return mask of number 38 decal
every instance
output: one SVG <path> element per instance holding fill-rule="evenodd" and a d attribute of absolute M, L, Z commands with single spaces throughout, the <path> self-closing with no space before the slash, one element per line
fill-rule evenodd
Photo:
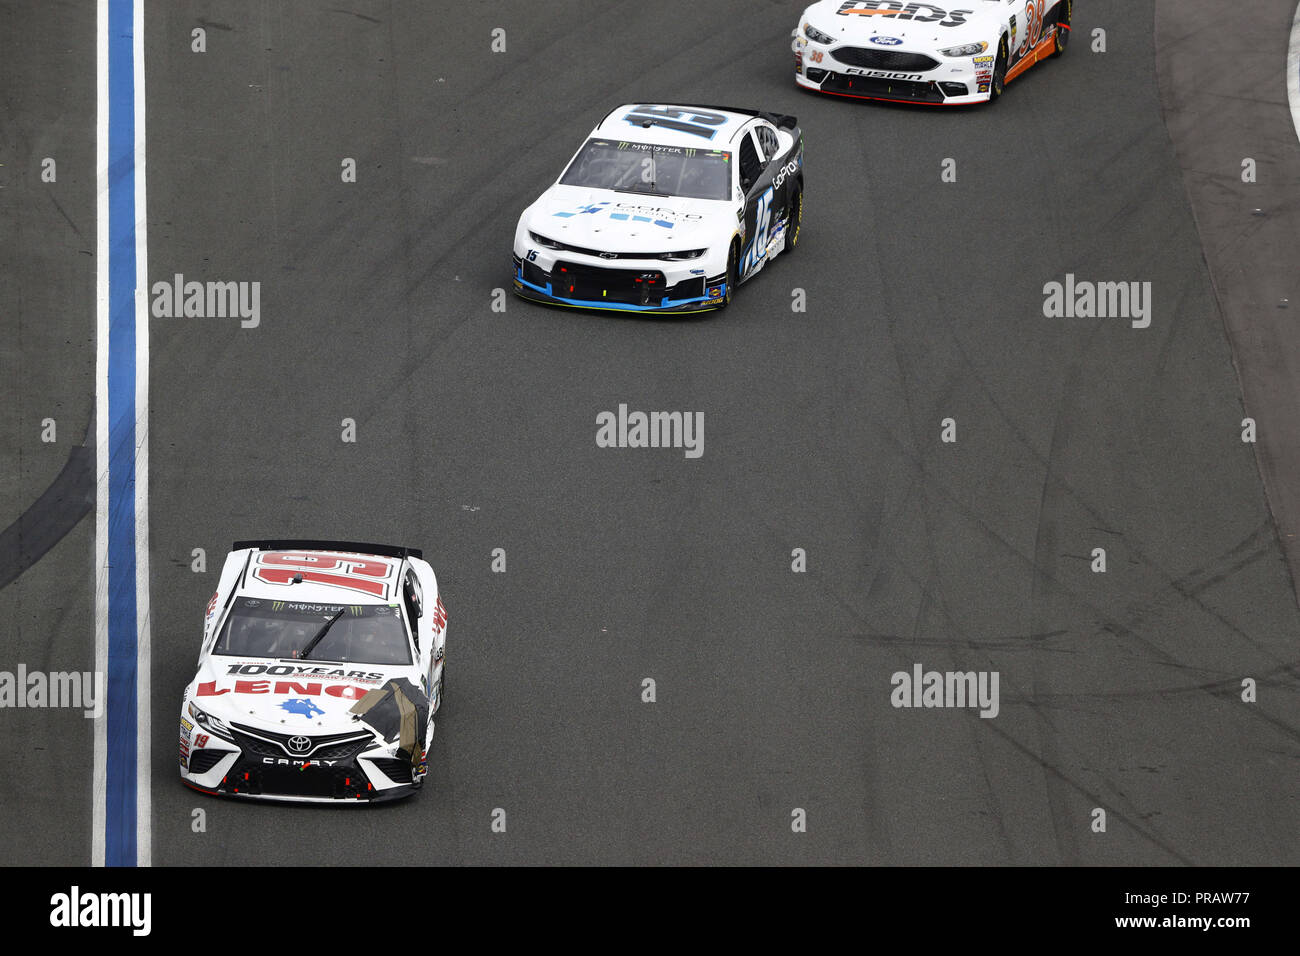
<path fill-rule="evenodd" d="M 253 577 L 268 584 L 291 585 L 299 575 L 303 581 L 345 588 L 383 598 L 388 596 L 393 569 L 390 564 L 361 556 L 283 552 L 260 553 Z"/>
<path fill-rule="evenodd" d="M 1026 7 L 1027 31 L 1026 51 L 1037 45 L 1041 37 L 1046 0 L 1028 0 Z"/>

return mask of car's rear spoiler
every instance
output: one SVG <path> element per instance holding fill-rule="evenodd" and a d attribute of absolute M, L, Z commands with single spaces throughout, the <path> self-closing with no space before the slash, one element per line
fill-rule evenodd
<path fill-rule="evenodd" d="M 763 119 L 782 129 L 792 131 L 798 128 L 798 122 L 796 116 L 785 114 L 781 114 L 759 111 L 754 114 Z"/>
<path fill-rule="evenodd" d="M 374 555 L 404 559 L 408 557 L 423 559 L 422 549 L 367 543 L 302 539 L 274 539 L 270 540 L 235 541 L 231 550 L 242 550 L 252 548 L 267 551 L 335 551 Z"/>
<path fill-rule="evenodd" d="M 761 118 L 780 128 L 792 131 L 797 128 L 797 118 L 791 115 L 775 113 L 747 108 L 699 104 L 663 103 L 656 102 L 652 105 L 680 107 L 684 109 L 696 108 L 710 110 L 716 110 Z M 615 110 L 610 110 L 602 121 L 606 121 Z"/>

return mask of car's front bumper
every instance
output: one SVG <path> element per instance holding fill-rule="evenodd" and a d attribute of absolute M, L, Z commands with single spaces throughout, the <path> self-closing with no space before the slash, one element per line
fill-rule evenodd
<path fill-rule="evenodd" d="M 835 53 L 849 47 L 843 43 L 823 45 L 809 40 L 796 32 L 791 43 L 795 58 L 796 83 L 802 88 L 833 95 L 864 99 L 932 105 L 971 105 L 986 102 L 991 98 L 991 83 L 994 58 L 986 53 L 976 57 L 944 58 L 940 55 L 891 47 L 878 52 L 880 56 L 911 57 L 932 60 L 934 67 L 915 69 L 876 68 L 843 62 Z"/>
<path fill-rule="evenodd" d="M 214 740 L 211 747 L 193 750 L 180 767 L 182 783 L 206 794 L 289 802 L 334 803 L 378 802 L 404 798 L 421 788 L 426 767 L 423 756 L 418 767 L 383 752 L 364 754 L 345 760 L 303 760 L 252 752 L 226 740 Z"/>
<path fill-rule="evenodd" d="M 540 303 L 586 309 L 648 313 L 684 313 L 708 311 L 724 306 L 727 292 L 725 275 L 706 276 L 700 268 L 665 268 L 666 264 L 649 261 L 631 260 L 617 268 L 600 266 L 573 254 L 566 254 L 566 259 L 556 256 L 538 257 L 532 260 L 515 254 L 513 261 L 513 290 L 520 297 Z"/>

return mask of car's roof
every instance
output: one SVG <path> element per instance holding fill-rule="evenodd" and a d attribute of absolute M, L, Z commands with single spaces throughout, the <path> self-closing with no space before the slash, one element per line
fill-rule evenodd
<path fill-rule="evenodd" d="M 728 108 L 676 104 L 630 103 L 611 110 L 593 132 L 594 136 L 661 145 L 730 150 L 735 148 L 734 137 L 747 124 L 757 118 L 755 113 Z"/>
<path fill-rule="evenodd" d="M 405 558 L 342 550 L 302 549 L 266 550 L 254 549 L 239 580 L 238 595 L 243 597 L 299 603 L 362 605 L 398 603 L 401 593 L 400 570 Z"/>

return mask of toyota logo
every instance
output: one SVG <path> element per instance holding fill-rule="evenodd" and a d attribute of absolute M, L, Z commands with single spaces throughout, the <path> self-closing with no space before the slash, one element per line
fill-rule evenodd
<path fill-rule="evenodd" d="M 294 753 L 302 754 L 310 750 L 312 746 L 312 740 L 308 737 L 299 735 L 290 738 L 287 743 L 288 749 Z"/>

